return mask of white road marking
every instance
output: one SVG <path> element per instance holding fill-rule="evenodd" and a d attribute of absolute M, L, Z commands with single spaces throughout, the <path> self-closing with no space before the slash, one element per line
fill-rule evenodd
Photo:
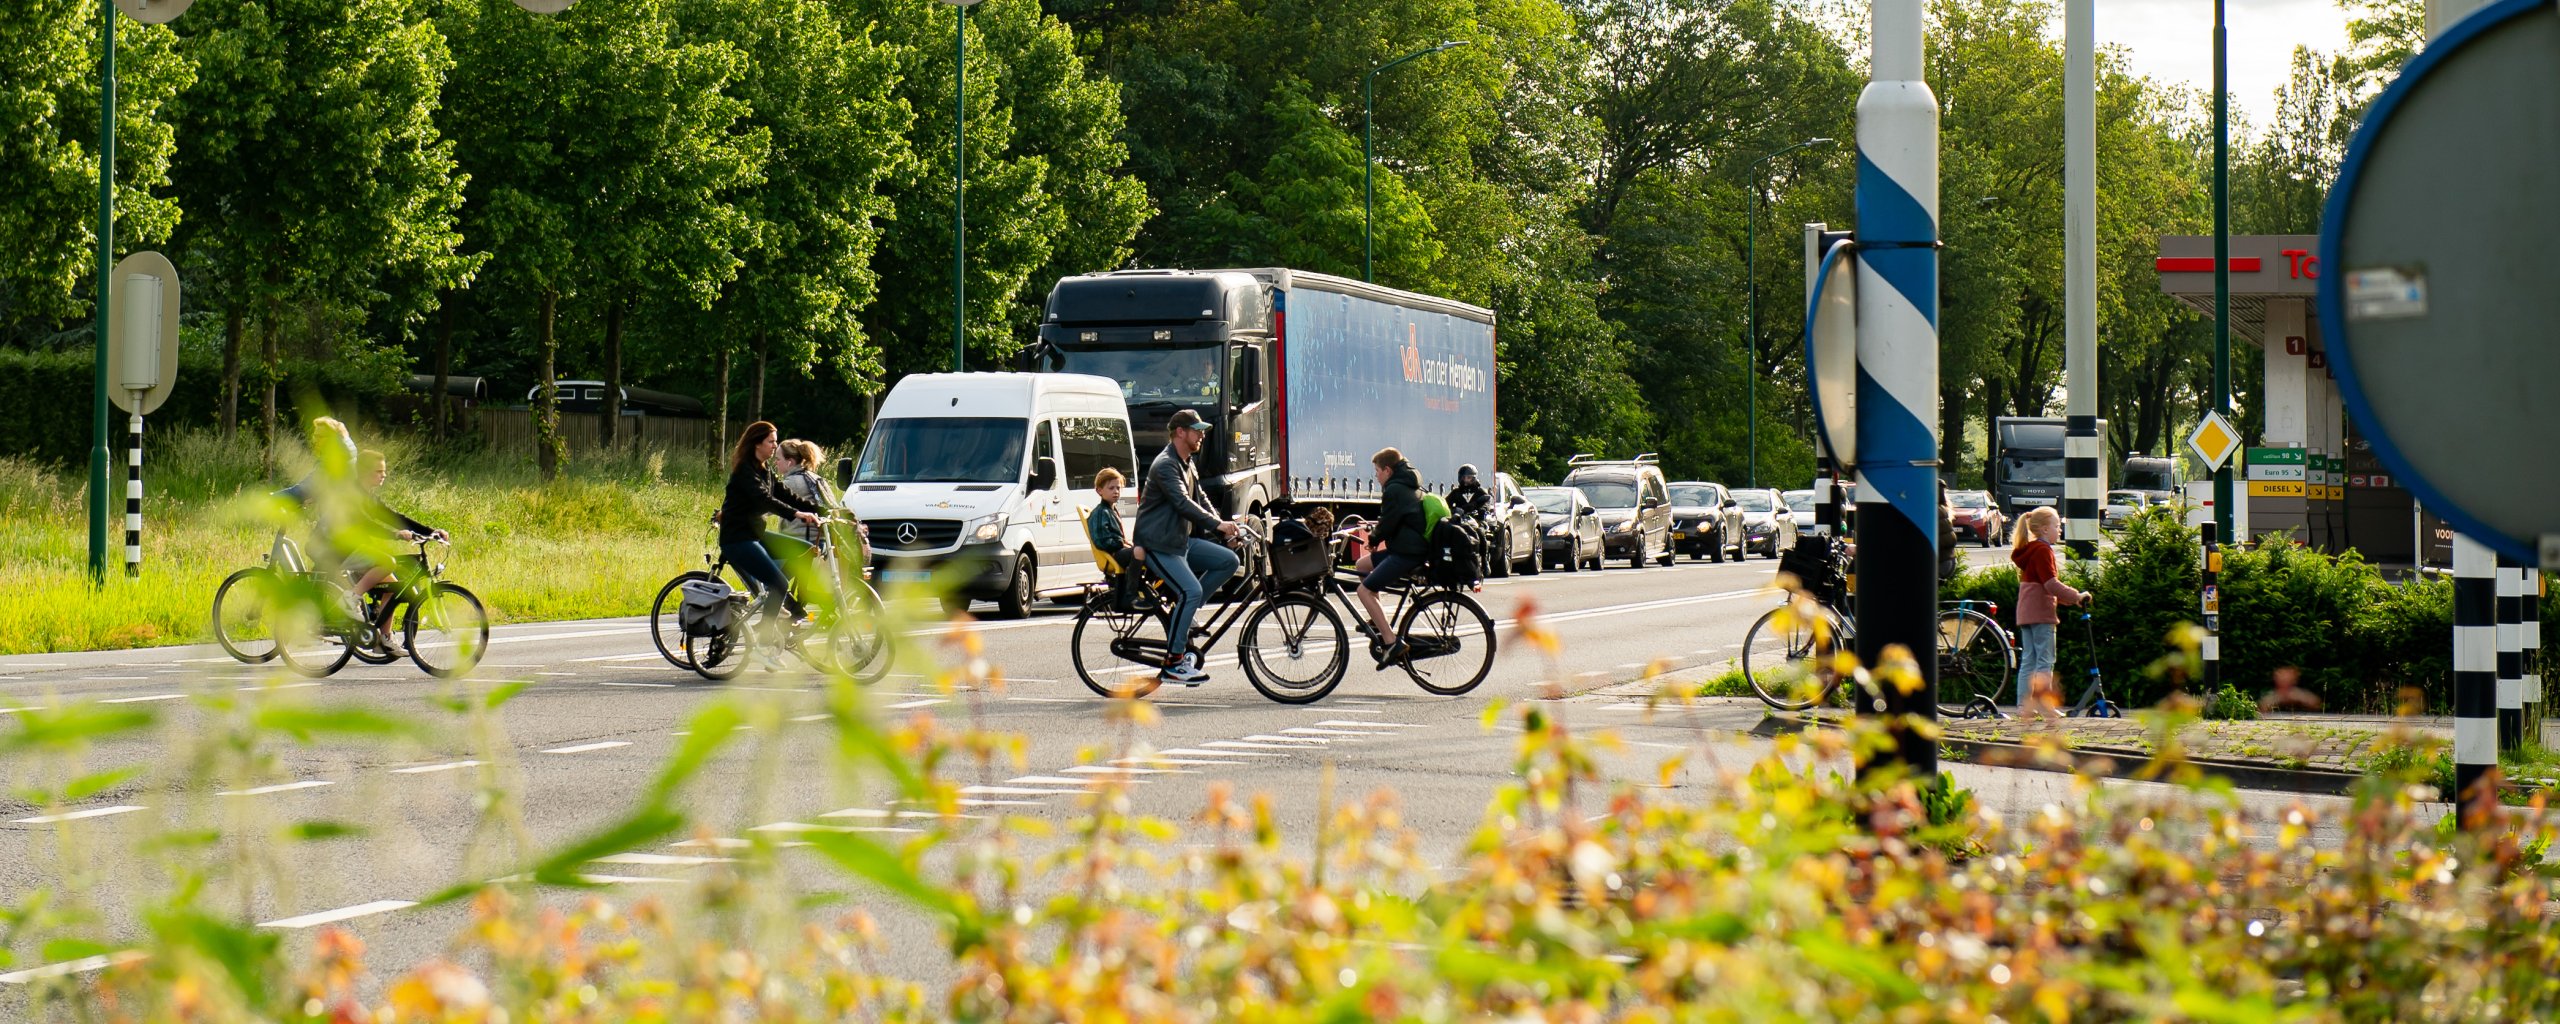
<path fill-rule="evenodd" d="M 1338 707 L 1331 709 L 1332 713 L 1367 714 L 1383 714 L 1383 711 L 1351 708 L 1342 708 Z"/>
<path fill-rule="evenodd" d="M 595 859 L 592 863 L 623 864 L 642 866 L 694 866 L 735 862 L 732 858 L 712 856 L 671 855 L 640 852 L 629 852 Z"/>
<path fill-rule="evenodd" d="M 1238 765 L 1248 763 L 1234 760 L 1183 758 L 1156 755 L 1152 756 L 1114 758 L 1111 763 L 1115 765 L 1168 765 L 1180 767 L 1219 765 Z"/>
<path fill-rule="evenodd" d="M 969 795 L 1002 796 L 1050 796 L 1059 794 L 1062 790 L 1015 786 L 972 785 L 963 787 L 958 792 Z M 1084 784 L 1082 780 L 1077 780 L 1079 787 Z"/>
<path fill-rule="evenodd" d="M 1006 780 L 1008 785 L 1065 785 L 1083 787 L 1092 785 L 1092 780 L 1051 776 L 1032 775 Z"/>
<path fill-rule="evenodd" d="M 788 720 L 797 723 L 809 723 L 829 721 L 833 716 L 827 712 L 793 717 Z"/>
<path fill-rule="evenodd" d="M 1285 754 L 1252 752 L 1240 750 L 1206 750 L 1187 748 L 1172 748 L 1156 752 L 1160 755 L 1220 757 L 1259 757 L 1264 758 L 1285 757 Z"/>
<path fill-rule="evenodd" d="M 927 707 L 947 703 L 949 699 L 936 697 L 923 699 L 913 700 L 886 705 L 885 708 L 889 710 L 897 710 Z"/>
<path fill-rule="evenodd" d="M 1193 774 L 1190 772 L 1172 769 L 1139 768 L 1105 765 L 1079 765 L 1064 769 L 1065 772 L 1088 775 L 1125 776 L 1163 774 Z"/>
<path fill-rule="evenodd" d="M 286 929 L 302 929 L 416 906 L 415 901 L 393 900 L 380 900 L 353 906 L 260 923 L 259 927 Z"/>
<path fill-rule="evenodd" d="M 92 675 L 77 677 L 81 681 L 128 681 L 143 680 L 151 678 L 147 675 Z"/>
<path fill-rule="evenodd" d="M 1314 745 L 1321 745 L 1322 741 L 1315 741 L 1296 738 L 1272 737 L 1278 739 L 1289 741 L 1281 743 L 1223 740 L 1204 743 L 1203 746 L 1213 748 L 1251 749 L 1285 751 L 1303 751 Z"/>
<path fill-rule="evenodd" d="M 540 752 L 548 754 L 571 754 L 623 747 L 631 745 L 631 741 L 601 741 L 591 743 L 547 749 Z"/>
<path fill-rule="evenodd" d="M 499 637 L 493 638 L 487 642 L 492 645 L 612 636 L 645 635 L 650 631 L 645 625 L 625 628 L 592 630 Z M 494 667 L 538 667 L 512 665 Z"/>
<path fill-rule="evenodd" d="M 434 773 L 477 766 L 483 763 L 477 760 L 464 760 L 455 762 L 421 765 L 390 770 L 399 774 L 417 774 Z"/>
<path fill-rule="evenodd" d="M 183 699 L 184 694 L 162 694 L 102 700 L 97 703 L 103 704 L 118 704 Z"/>
<path fill-rule="evenodd" d="M 1032 807 L 1047 806 L 1043 801 L 963 798 L 953 801 L 957 806 L 968 807 Z"/>
<path fill-rule="evenodd" d="M 217 794 L 223 796 L 252 796 L 324 787 L 335 784 L 328 780 L 305 780 L 296 782 L 270 785 L 235 791 L 225 791 Z"/>
<path fill-rule="evenodd" d="M 534 673 L 539 676 L 554 677 L 572 677 L 578 674 L 574 672 L 550 671 L 541 671 Z"/>
<path fill-rule="evenodd" d="M 1065 704 L 1078 704 L 1088 702 L 1085 698 L 1030 697 L 1024 696 L 1013 696 L 1006 698 L 1008 701 L 1023 702 Z"/>
<path fill-rule="evenodd" d="M 608 681 L 597 684 L 604 686 L 649 688 L 676 688 L 677 684 L 667 683 L 637 682 L 618 682 Z"/>
<path fill-rule="evenodd" d="M 26 707 L 10 707 L 8 708 L 0 708 L 0 715 L 12 714 L 34 710 L 34 708 Z"/>
<path fill-rule="evenodd" d="M 103 969 L 107 967 L 147 959 L 147 953 L 128 950 L 0 974 L 0 984 L 20 985 Z"/>
<path fill-rule="evenodd" d="M 921 833 L 922 829 L 888 826 L 847 826 L 819 825 L 799 822 L 785 821 L 756 826 L 748 830 L 753 832 L 800 833 L 819 832 L 846 833 Z"/>
<path fill-rule="evenodd" d="M 621 662 L 632 661 L 641 661 L 661 658 L 664 656 L 653 651 L 635 654 L 623 654 L 572 659 L 570 663 Z"/>
<path fill-rule="evenodd" d="M 18 819 L 12 823 L 25 824 L 51 824 L 119 814 L 144 810 L 144 807 L 133 805 L 117 805 L 52 815 L 42 815 Z"/>
<path fill-rule="evenodd" d="M 1428 725 L 1405 723 L 1329 720 L 1315 723 L 1319 726 L 1327 726 L 1378 729 L 1415 729 L 1428 728 Z"/>
<path fill-rule="evenodd" d="M 1292 727 L 1281 731 L 1285 734 L 1297 736 L 1363 737 L 1371 737 L 1382 735 L 1377 733 L 1307 727 Z"/>
<path fill-rule="evenodd" d="M 323 685 L 315 680 L 295 683 L 250 685 L 237 688 L 240 692 L 257 692 L 270 689 L 280 690 L 313 687 Z"/>
<path fill-rule="evenodd" d="M 820 814 L 821 818 L 852 818 L 879 819 L 894 818 L 908 820 L 936 820 L 944 817 L 939 812 L 904 810 L 894 811 L 870 808 L 847 808 Z M 968 820 L 979 820 L 981 816 L 958 814 L 951 817 Z"/>

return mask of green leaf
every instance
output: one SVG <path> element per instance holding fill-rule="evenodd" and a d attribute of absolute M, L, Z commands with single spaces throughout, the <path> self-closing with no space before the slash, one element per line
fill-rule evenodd
<path fill-rule="evenodd" d="M 140 765 L 83 776 L 65 785 L 59 799 L 64 802 L 76 802 L 113 788 L 142 774 L 146 770 Z"/>
<path fill-rule="evenodd" d="M 494 710 L 503 705 L 529 688 L 529 683 L 522 681 L 513 681 L 501 685 L 491 690 L 482 703 L 485 709 Z"/>
<path fill-rule="evenodd" d="M 190 908 L 178 907 L 151 915 L 151 926 L 161 949 L 191 949 L 218 965 L 236 988 L 236 994 L 247 1006 L 264 1014 L 271 1006 L 272 995 L 289 989 L 273 982 L 283 974 L 284 966 L 278 955 L 282 936 L 244 924 L 220 919 Z"/>
<path fill-rule="evenodd" d="M 25 710 L 11 716 L 20 728 L 0 737 L 0 758 L 36 750 L 59 752 L 78 748 L 89 743 L 146 729 L 158 721 L 154 711 L 128 706 L 109 708 L 87 704 L 77 704 L 58 708 L 38 708 Z"/>
<path fill-rule="evenodd" d="M 722 700 L 705 705 L 688 720 L 688 733 L 676 751 L 663 766 L 648 796 L 654 802 L 668 800 L 683 783 L 693 777 L 718 749 L 729 742 L 736 734 L 736 728 L 744 719 L 733 702 Z"/>
<path fill-rule="evenodd" d="M 925 883 L 895 854 L 860 834 L 820 832 L 805 836 L 813 847 L 847 871 L 917 905 L 954 919 L 959 916 L 959 908 L 945 892 Z"/>
<path fill-rule="evenodd" d="M 1791 943 L 1811 962 L 1827 971 L 1853 978 L 1859 986 L 1903 1003 L 1915 1002 L 1922 997 L 1922 991 L 1894 963 L 1872 951 L 1857 949 L 1834 937 L 1800 932 Z"/>
<path fill-rule="evenodd" d="M 584 885 L 578 876 L 585 865 L 593 860 L 649 844 L 683 828 L 687 821 L 681 814 L 653 802 L 608 826 L 550 854 L 524 874 L 537 884 L 568 886 Z M 427 898 L 422 904 L 435 905 L 469 897 L 485 886 L 484 882 L 464 882 Z"/>
<path fill-rule="evenodd" d="M 316 734 L 355 737 L 385 737 L 424 738 L 428 732 L 423 726 L 406 718 L 355 706 L 321 707 L 284 704 L 269 704 L 260 706 L 253 719 L 256 729 L 291 734 L 298 742 L 309 743 Z"/>
<path fill-rule="evenodd" d="M 80 939 L 57 939 L 44 943 L 41 954 L 46 960 L 57 962 L 105 955 L 117 952 L 118 948 L 93 941 Z"/>
<path fill-rule="evenodd" d="M 351 823 L 321 820 L 307 820 L 294 823 L 287 831 L 288 838 L 297 841 L 307 842 L 359 837 L 366 835 L 368 831 L 365 827 Z"/>

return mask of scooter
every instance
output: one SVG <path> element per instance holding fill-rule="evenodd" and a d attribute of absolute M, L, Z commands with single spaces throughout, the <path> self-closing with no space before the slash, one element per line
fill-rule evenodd
<path fill-rule="evenodd" d="M 2097 659 L 2092 616 L 2085 604 L 2076 611 L 2083 625 L 2092 659 L 2086 672 L 2088 684 L 2077 702 L 2061 711 L 2067 717 L 2108 718 L 2123 718 L 2124 708 L 2109 697 L 2104 686 L 2103 675 Z M 1968 703 L 1959 717 L 1967 719 L 1999 719 L 2011 717 L 1990 697 L 1976 696 Z"/>

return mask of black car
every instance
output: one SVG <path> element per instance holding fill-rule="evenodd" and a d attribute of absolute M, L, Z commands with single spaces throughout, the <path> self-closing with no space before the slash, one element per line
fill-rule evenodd
<path fill-rule="evenodd" d="M 1744 538 L 1743 516 L 1731 494 L 1721 484 L 1691 481 L 1669 483 L 1674 551 L 1695 558 L 1723 562 L 1730 553 L 1737 561 L 1742 557 Z"/>

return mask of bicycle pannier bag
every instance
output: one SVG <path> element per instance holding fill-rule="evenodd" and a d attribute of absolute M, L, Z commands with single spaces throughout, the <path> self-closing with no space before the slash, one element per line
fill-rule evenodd
<path fill-rule="evenodd" d="M 1274 577 L 1281 587 L 1293 587 L 1320 579 L 1330 570 L 1325 541 L 1304 524 L 1295 520 L 1280 520 L 1272 528 L 1269 549 Z"/>
<path fill-rule="evenodd" d="M 731 598 L 736 591 L 724 582 L 713 580 L 690 580 L 679 585 L 682 601 L 678 614 L 679 626 L 686 635 L 698 637 L 714 636 L 729 631 L 735 606 Z"/>
<path fill-rule="evenodd" d="M 1480 580 L 1479 554 L 1481 542 L 1474 529 L 1460 519 L 1448 518 L 1442 520 L 1430 535 L 1430 548 L 1426 571 L 1431 582 L 1446 586 L 1472 586 Z"/>

